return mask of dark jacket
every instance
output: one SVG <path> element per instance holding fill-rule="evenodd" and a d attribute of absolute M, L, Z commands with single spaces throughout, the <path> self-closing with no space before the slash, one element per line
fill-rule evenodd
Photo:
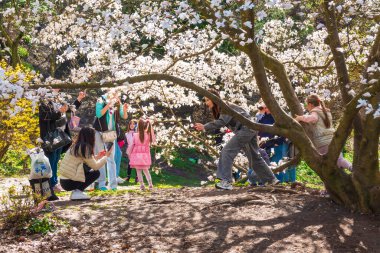
<path fill-rule="evenodd" d="M 54 110 L 54 107 L 52 102 L 48 102 L 48 103 L 41 102 L 39 108 L 39 120 L 40 136 L 42 139 L 46 136 L 49 131 L 52 132 L 57 128 L 55 122 L 62 117 L 62 115 L 60 111 L 58 111 Z M 68 123 L 70 119 L 70 116 L 67 117 L 68 121 L 66 123 L 65 130 L 64 130 L 70 137 L 71 135 L 68 127 Z M 74 105 L 77 110 L 80 106 L 81 104 L 82 103 L 77 100 L 75 100 Z M 63 148 L 63 152 L 64 152 L 69 148 L 71 144 Z M 67 112 L 67 114 L 70 114 L 70 108 Z"/>
<path fill-rule="evenodd" d="M 100 132 L 103 132 L 108 130 L 107 117 L 107 112 L 100 117 L 95 116 L 95 118 L 93 126 L 94 129 Z M 106 105 L 107 104 L 106 101 L 105 97 L 102 95 L 98 100 L 97 104 L 98 104 L 100 99 L 102 106 L 101 108 L 103 109 Z M 96 109 L 97 110 L 99 110 L 98 105 Z"/>
<path fill-rule="evenodd" d="M 258 123 L 263 124 L 269 125 L 273 125 L 275 122 L 274 118 L 273 118 L 272 114 L 269 114 L 265 113 L 258 122 Z M 260 131 L 258 134 L 259 137 L 262 138 L 266 137 L 270 139 L 271 139 L 275 136 L 274 135 L 269 133 L 263 132 Z"/>
<path fill-rule="evenodd" d="M 285 140 L 285 138 L 283 137 L 276 137 L 273 134 L 264 132 L 259 132 L 258 135 L 261 138 L 267 138 L 269 139 L 260 144 L 260 148 L 267 149 L 274 147 L 276 145 L 281 145 Z M 272 114 L 267 114 L 265 113 L 262 118 L 258 121 L 258 123 L 270 125 L 272 125 L 276 122 L 275 121 L 273 117 Z"/>

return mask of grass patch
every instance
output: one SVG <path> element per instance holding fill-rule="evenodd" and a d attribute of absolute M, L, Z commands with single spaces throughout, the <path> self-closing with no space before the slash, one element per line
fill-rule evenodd
<path fill-rule="evenodd" d="M 92 197 L 98 197 L 117 196 L 124 195 L 130 193 L 141 195 L 147 195 L 151 193 L 147 191 L 144 192 L 139 190 L 133 189 L 122 189 L 115 191 L 111 190 L 103 191 L 100 190 L 88 191 L 87 194 Z"/>
<path fill-rule="evenodd" d="M 187 158 L 181 157 L 177 157 L 175 160 L 175 169 L 182 170 L 186 173 L 186 177 L 172 173 L 162 168 L 159 173 L 155 173 L 152 169 L 150 172 L 152 178 L 153 184 L 155 188 L 179 188 L 184 186 L 193 187 L 201 186 L 200 181 L 196 175 L 197 171 L 197 167 L 195 163 Z M 123 157 L 122 160 L 120 172 L 120 178 L 127 178 L 127 171 L 128 159 Z M 138 186 L 141 184 L 135 182 L 136 174 L 136 170 L 132 168 L 132 173 L 130 181 L 120 185 L 123 186 Z M 144 175 L 144 181 L 147 185 L 147 182 Z"/>
<path fill-rule="evenodd" d="M 324 185 L 322 181 L 316 173 L 307 165 L 305 161 L 301 161 L 301 163 L 297 166 L 296 170 L 297 176 L 297 181 L 300 182 L 304 183 L 306 186 L 307 187 L 316 189 L 320 189 L 324 188 Z"/>

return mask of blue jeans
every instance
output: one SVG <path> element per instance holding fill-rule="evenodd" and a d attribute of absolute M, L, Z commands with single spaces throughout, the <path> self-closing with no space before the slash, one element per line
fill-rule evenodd
<path fill-rule="evenodd" d="M 100 175 L 98 179 L 99 184 L 99 188 L 107 187 L 106 186 L 106 174 L 108 174 L 108 182 L 109 182 L 108 186 L 112 189 L 116 189 L 117 187 L 116 167 L 115 158 L 115 152 L 117 144 L 116 140 L 115 139 L 114 144 L 111 156 L 107 158 L 107 171 L 104 166 L 103 168 L 99 169 Z M 95 143 L 94 152 L 96 156 L 100 151 L 105 150 L 105 145 L 102 139 L 101 134 L 97 131 L 96 130 L 95 139 Z"/>
<path fill-rule="evenodd" d="M 121 162 L 122 156 L 122 152 L 118 144 L 116 144 L 115 151 L 115 155 L 116 171 L 116 177 L 119 177 L 120 173 Z"/>
<path fill-rule="evenodd" d="M 52 172 L 52 177 L 50 178 L 51 186 L 53 187 L 58 184 L 58 175 L 57 177 L 58 164 L 62 152 L 62 148 L 60 148 L 54 151 L 55 152 L 47 153 L 46 155 L 48 158 L 51 166 Z"/>
<path fill-rule="evenodd" d="M 274 147 L 274 155 L 270 158 L 271 162 L 275 162 L 278 163 L 283 157 L 287 157 L 289 146 L 287 143 L 283 143 L 279 145 Z M 275 175 L 276 177 L 281 183 L 285 181 L 285 174 L 283 171 L 276 174 Z"/>
<path fill-rule="evenodd" d="M 284 177 L 283 177 L 285 182 L 295 182 L 296 180 L 296 166 L 292 166 L 288 168 L 287 168 L 285 172 L 284 173 Z"/>

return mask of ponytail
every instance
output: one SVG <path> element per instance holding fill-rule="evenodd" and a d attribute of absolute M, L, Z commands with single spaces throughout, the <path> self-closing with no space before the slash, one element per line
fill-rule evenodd
<path fill-rule="evenodd" d="M 138 129 L 140 142 L 143 143 L 144 141 L 145 124 L 145 120 L 141 118 L 140 119 L 138 123 Z"/>
<path fill-rule="evenodd" d="M 146 123 L 147 125 L 147 130 L 149 133 L 150 140 L 152 143 L 152 128 L 151 124 L 149 120 L 148 119 Z"/>
<path fill-rule="evenodd" d="M 320 101 L 320 105 L 321 105 L 325 118 L 324 116 L 323 121 L 324 123 L 326 128 L 330 128 L 331 127 L 331 123 L 327 113 L 327 111 L 323 101 Z"/>

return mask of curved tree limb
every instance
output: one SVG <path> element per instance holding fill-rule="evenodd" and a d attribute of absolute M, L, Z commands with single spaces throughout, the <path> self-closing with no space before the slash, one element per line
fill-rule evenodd
<path fill-rule="evenodd" d="M 269 55 L 261 51 L 261 56 L 263 60 L 265 67 L 270 70 L 275 76 L 280 86 L 282 92 L 289 108 L 292 114 L 302 115 L 303 111 L 299 100 L 297 97 L 289 78 L 287 74 L 284 66 L 281 62 Z"/>
<path fill-rule="evenodd" d="M 331 165 L 335 164 L 338 158 L 338 157 L 342 150 L 347 138 L 351 131 L 352 124 L 361 108 L 356 108 L 358 101 L 363 95 L 365 93 L 369 92 L 373 97 L 380 92 L 380 80 L 378 82 L 364 90 L 357 95 L 346 105 L 345 110 L 337 128 L 328 149 L 329 151 L 327 155 L 327 160 L 330 161 Z"/>
<path fill-rule="evenodd" d="M 256 123 L 238 113 L 230 107 L 222 100 L 218 97 L 192 82 L 167 74 L 153 73 L 151 74 L 141 75 L 114 81 L 102 82 L 93 82 L 71 83 L 67 83 L 63 82 L 49 85 L 32 85 L 28 87 L 32 89 L 37 89 L 43 87 L 59 88 L 63 89 L 86 88 L 109 88 L 114 87 L 118 85 L 125 85 L 142 82 L 151 81 L 167 81 L 195 91 L 202 95 L 211 99 L 214 101 L 224 109 L 226 113 L 234 117 L 245 125 L 254 130 L 266 132 L 282 136 L 288 136 L 288 130 L 275 126 L 268 125 Z"/>
<path fill-rule="evenodd" d="M 323 0 L 323 9 L 324 9 L 323 13 L 326 20 L 325 24 L 328 32 L 328 36 L 326 40 L 327 44 L 328 44 L 333 55 L 333 57 L 336 68 L 338 78 L 339 88 L 341 92 L 344 104 L 348 104 L 352 97 L 348 92 L 348 90 L 346 87 L 350 82 L 350 80 L 345 58 L 344 52 L 340 50 L 342 48 L 342 44 L 340 39 L 338 30 L 338 26 L 335 14 L 335 8 L 330 8 L 330 0 Z"/>
<path fill-rule="evenodd" d="M 296 165 L 300 162 L 301 158 L 301 153 L 298 153 L 297 155 L 290 160 L 283 164 L 277 167 L 277 168 L 273 170 L 272 169 L 273 173 L 277 173 L 281 172 L 291 166 Z"/>
<path fill-rule="evenodd" d="M 323 70 L 330 66 L 331 63 L 333 62 L 334 58 L 330 58 L 324 65 L 318 66 L 307 66 L 309 67 L 304 66 L 298 62 L 291 62 L 294 63 L 300 70 L 304 71 L 313 70 Z"/>
<path fill-rule="evenodd" d="M 178 62 L 184 60 L 201 55 L 206 53 L 210 51 L 222 41 L 222 39 L 218 38 L 220 39 L 218 39 L 210 45 L 211 46 L 199 52 L 197 52 L 193 54 L 185 56 L 175 59 L 174 60 L 163 72 L 164 73 L 165 73 L 171 68 Z"/>

